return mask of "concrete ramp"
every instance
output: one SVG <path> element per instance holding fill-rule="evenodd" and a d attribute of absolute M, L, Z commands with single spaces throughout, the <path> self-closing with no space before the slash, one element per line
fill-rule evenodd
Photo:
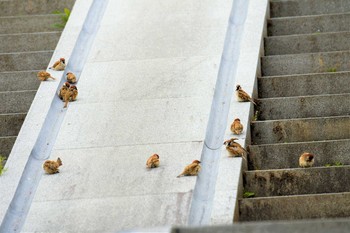
<path fill-rule="evenodd" d="M 164 1 L 137 0 L 117 1 L 112 0 L 109 4 L 78 84 L 79 94 L 77 101 L 69 104 L 66 115 L 50 159 L 62 158 L 63 164 L 58 175 L 43 175 L 24 227 L 24 232 L 114 232 L 118 230 L 140 227 L 146 227 L 186 224 L 196 177 L 175 178 L 186 165 L 200 158 L 207 123 L 232 1 L 195 1 L 191 0 L 181 1 L 176 0 Z M 6 190 L 5 198 L 0 209 L 6 209 L 27 158 L 43 121 L 58 82 L 42 83 L 7 164 L 8 170 L 1 179 L 0 190 Z M 62 36 L 51 62 L 60 57 L 68 57 L 73 46 L 91 1 L 77 0 L 71 18 Z M 161 163 L 159 168 L 151 170 L 145 168 L 146 159 L 154 153 L 159 154 Z M 54 72 L 53 76 L 60 76 L 62 72 Z M 4 213 L 0 213 L 1 219 Z"/>

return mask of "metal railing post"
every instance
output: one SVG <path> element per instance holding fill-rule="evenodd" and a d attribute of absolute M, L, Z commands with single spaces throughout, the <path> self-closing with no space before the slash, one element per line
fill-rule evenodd
<path fill-rule="evenodd" d="M 201 157 L 202 170 L 197 179 L 193 194 L 188 223 L 190 225 L 203 225 L 210 224 L 211 215 L 213 204 L 220 157 L 224 138 L 224 134 L 227 126 L 227 119 L 234 87 L 235 77 L 237 70 L 241 42 L 244 26 L 247 16 L 249 0 L 234 0 L 231 11 L 224 46 L 213 99 L 208 123 L 206 131 L 206 135 L 202 152 Z"/>

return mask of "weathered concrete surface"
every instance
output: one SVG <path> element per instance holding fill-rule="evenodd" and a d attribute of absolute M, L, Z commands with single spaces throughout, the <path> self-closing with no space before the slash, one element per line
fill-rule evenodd
<path fill-rule="evenodd" d="M 342 140 L 337 140 L 317 141 L 311 142 L 289 143 L 284 143 L 264 145 L 249 145 L 249 154 L 248 158 L 249 164 L 249 170 L 262 170 L 273 169 L 296 168 L 298 167 L 298 157 L 304 152 L 310 152 L 316 155 L 314 166 L 324 166 L 327 164 L 334 164 L 339 162 L 346 165 L 350 165 L 350 159 L 349 155 L 350 147 L 350 139 L 346 139 Z"/>
<path fill-rule="evenodd" d="M 0 17 L 0 34 L 24 33 L 44 32 L 51 31 L 57 31 L 57 28 L 52 25 L 56 23 L 61 23 L 60 15 L 49 14 L 49 15 L 18 16 L 14 16 Z"/>
<path fill-rule="evenodd" d="M 348 62 L 350 58 L 350 51 L 340 51 L 338 52 L 332 52 L 316 53 L 304 54 L 282 55 L 268 56 L 262 57 L 262 72 L 263 76 L 268 76 L 287 75 L 296 74 L 319 73 L 325 72 L 344 71 L 350 71 L 350 63 Z"/>
<path fill-rule="evenodd" d="M 331 94 L 350 93 L 350 72 L 333 72 L 331 73 L 323 73 L 294 75 L 282 76 L 266 77 L 258 78 L 258 82 L 259 98 L 285 97 L 297 96 L 316 95 Z M 290 87 L 297 87 L 299 88 L 287 88 Z"/>
<path fill-rule="evenodd" d="M 350 227 L 350 222 L 348 218 L 339 218 L 337 219 L 308 220 L 300 221 L 269 221 L 254 223 L 249 222 L 232 224 L 232 225 L 211 226 L 195 227 L 173 227 L 171 233 L 237 233 L 300 233 L 310 233 L 314 232 L 323 233 L 342 233 L 346 232 Z"/>
<path fill-rule="evenodd" d="M 314 15 L 327 14 L 338 13 L 345 13 L 350 11 L 349 0 L 292 0 L 271 0 L 270 3 L 271 17 L 284 17 L 291 16 Z"/>
<path fill-rule="evenodd" d="M 0 39 L 3 43 L 0 43 L 0 53 L 22 52 L 31 51 L 38 51 L 51 50 L 55 48 L 62 32 L 55 32 L 46 32 L 36 33 L 16 34 L 12 34 L 0 35 Z"/>
<path fill-rule="evenodd" d="M 310 219 L 315 218 L 336 218 L 349 217 L 350 213 L 350 192 L 345 193 L 318 194 L 314 195 L 300 195 L 280 197 L 250 198 L 240 200 L 240 221 L 253 221 L 276 220 Z"/>
<path fill-rule="evenodd" d="M 10 136 L 8 137 L 0 137 L 0 155 L 7 157 L 10 153 L 13 145 L 15 143 L 16 137 L 14 136 Z"/>
<path fill-rule="evenodd" d="M 271 55 L 294 54 L 306 53 L 325 52 L 346 50 L 350 50 L 350 32 L 336 32 L 334 33 L 311 34 L 305 35 L 301 35 L 279 36 L 269 37 L 265 38 L 265 55 Z"/>
<path fill-rule="evenodd" d="M 245 190 L 251 192 L 255 193 L 255 197 L 282 196 L 292 195 L 313 194 L 327 193 L 350 192 L 350 186 L 347 181 L 350 179 L 350 166 L 333 166 L 331 167 L 318 167 L 308 168 L 286 169 L 270 170 L 250 171 L 246 171 L 243 176 L 243 182 Z M 295 162 L 298 162 L 300 156 L 295 156 Z"/>
<path fill-rule="evenodd" d="M 17 135 L 26 116 L 27 115 L 22 113 L 18 113 L 16 114 L 0 114 L 0 135 L 3 136 L 15 136 Z"/>
<path fill-rule="evenodd" d="M 0 92 L 11 91 L 33 90 L 37 90 L 41 82 L 36 77 L 38 71 L 29 71 L 7 72 L 0 72 Z"/>
<path fill-rule="evenodd" d="M 274 18 L 268 20 L 268 36 L 276 36 L 298 34 L 308 34 L 328 32 L 346 31 L 350 31 L 350 24 L 349 26 L 350 15 L 348 12 L 343 14 L 336 14 L 322 15 L 312 16 L 294 17 Z"/>
<path fill-rule="evenodd" d="M 265 120 L 288 119 L 299 118 L 322 117 L 333 116 L 350 115 L 350 94 L 334 94 L 332 95 L 304 96 L 294 97 L 272 98 L 259 99 L 258 112 L 259 110 L 259 120 Z"/>
<path fill-rule="evenodd" d="M 283 143 L 326 140 L 345 139 L 350 138 L 350 116 L 340 116 L 338 117 L 308 118 L 302 119 L 277 120 L 261 121 L 255 121 L 251 123 L 252 133 L 252 144 L 262 144 Z"/>
<path fill-rule="evenodd" d="M 53 176 L 43 176 L 25 226 L 24 232 L 57 230 L 75 232 L 112 232 L 122 229 L 140 226 L 144 227 L 175 224 L 186 224 L 188 212 L 196 177 L 176 178 L 186 164 L 200 157 L 209 111 L 232 1 L 206 1 L 200 3 L 196 1 L 171 1 L 164 4 L 160 2 L 131 0 L 126 2 L 110 1 L 100 29 L 78 85 L 79 96 L 77 101 L 70 104 L 51 158 L 60 156 L 63 162 L 60 174 Z M 39 105 L 45 97 L 49 100 L 55 96 L 54 91 L 56 82 L 44 82 L 40 87 L 30 113 L 30 122 L 34 123 L 34 113 L 47 111 L 49 103 Z M 64 31 L 53 60 L 67 53 L 74 39 Z M 150 171 L 145 168 L 146 159 L 153 153 L 159 153 L 162 167 Z M 19 148 L 15 146 L 7 164 L 10 168 L 23 151 L 18 153 Z M 88 9 L 75 6 L 71 17 L 82 18 L 82 11 Z M 68 23 L 68 33 L 76 33 L 77 29 Z M 88 6 L 92 1 L 77 1 L 79 6 Z M 9 170 L 4 177 L 14 175 Z M 29 131 L 22 128 L 22 136 Z M 54 71 L 53 76 L 63 73 Z M 42 95 L 49 92 L 51 97 Z"/>
<path fill-rule="evenodd" d="M 0 15 L 3 16 L 24 15 L 45 14 L 51 14 L 53 11 L 58 10 L 62 12 L 65 7 L 70 9 L 73 7 L 75 0 L 49 0 L 51 1 L 43 0 L 6 0 L 4 1 L 0 1 Z"/>
<path fill-rule="evenodd" d="M 15 53 L 1 53 L 0 56 L 0 70 L 3 71 L 14 71 L 35 70 L 41 70 L 46 68 L 48 64 L 47 63 L 48 59 L 49 60 L 53 53 L 53 51 L 39 51 L 41 52 L 37 52 Z"/>
<path fill-rule="evenodd" d="M 36 93 L 36 91 L 14 91 L 12 92 L 0 92 L 0 99 L 1 103 L 0 110 L 1 113 L 23 113 L 28 111 L 34 97 Z"/>

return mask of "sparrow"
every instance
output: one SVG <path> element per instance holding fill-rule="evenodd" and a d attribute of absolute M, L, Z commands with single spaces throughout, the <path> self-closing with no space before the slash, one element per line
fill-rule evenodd
<path fill-rule="evenodd" d="M 303 168 L 310 167 L 312 167 L 315 161 L 314 160 L 314 155 L 310 153 L 306 152 L 305 152 L 300 156 L 299 161 L 299 166 Z"/>
<path fill-rule="evenodd" d="M 154 168 L 159 167 L 160 162 L 159 159 L 159 155 L 157 154 L 153 154 L 153 155 L 149 157 L 146 163 L 147 168 Z"/>
<path fill-rule="evenodd" d="M 69 72 L 66 74 L 66 78 L 69 83 L 73 84 L 77 82 L 76 77 L 73 73 Z"/>
<path fill-rule="evenodd" d="M 177 176 L 177 178 L 181 177 L 182 176 L 195 176 L 200 172 L 201 168 L 200 162 L 201 163 L 199 160 L 194 160 L 193 162 L 185 167 L 182 173 Z"/>
<path fill-rule="evenodd" d="M 241 156 L 244 157 L 248 152 L 238 143 L 234 141 L 239 139 L 237 138 L 232 138 L 230 139 L 225 141 L 224 144 L 225 146 L 226 144 L 226 148 L 229 153 L 229 157 L 237 157 Z"/>
<path fill-rule="evenodd" d="M 255 106 L 256 104 L 250 96 L 244 91 L 240 85 L 237 85 L 236 88 L 236 94 L 238 102 L 250 102 L 248 101 L 252 102 Z"/>
<path fill-rule="evenodd" d="M 46 160 L 43 165 L 43 168 L 47 174 L 52 174 L 59 173 L 59 168 L 62 164 L 62 162 L 60 158 L 58 158 L 57 161 L 50 160 Z"/>
<path fill-rule="evenodd" d="M 70 84 L 67 82 L 65 82 L 61 88 L 58 93 L 58 94 L 59 97 L 62 101 L 64 97 L 68 91 L 70 87 Z"/>
<path fill-rule="evenodd" d="M 60 71 L 64 70 L 66 66 L 65 61 L 65 59 L 64 58 L 60 58 L 60 60 L 56 61 L 50 69 L 57 70 L 55 71 Z"/>
<path fill-rule="evenodd" d="M 41 81 L 45 81 L 50 78 L 54 80 L 55 80 L 55 78 L 51 76 L 51 74 L 45 71 L 39 71 L 37 74 L 38 79 Z"/>
<path fill-rule="evenodd" d="M 69 101 L 75 101 L 77 97 L 78 93 L 77 87 L 73 85 L 71 85 L 68 90 L 63 97 L 63 101 L 65 102 L 64 108 L 68 107 L 67 106 Z"/>
<path fill-rule="evenodd" d="M 235 134 L 237 135 L 242 134 L 243 129 L 243 125 L 241 123 L 239 118 L 236 118 L 231 125 L 231 131 Z"/>

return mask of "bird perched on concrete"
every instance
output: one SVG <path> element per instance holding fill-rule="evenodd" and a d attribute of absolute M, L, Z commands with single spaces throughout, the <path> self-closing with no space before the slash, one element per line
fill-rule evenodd
<path fill-rule="evenodd" d="M 58 158 L 57 161 L 50 160 L 46 160 L 43 165 L 43 168 L 47 174 L 52 174 L 59 173 L 59 167 L 62 166 L 62 162 L 60 158 Z"/>
<path fill-rule="evenodd" d="M 50 69 L 57 70 L 55 71 L 60 71 L 64 70 L 66 66 L 65 61 L 65 59 L 64 58 L 60 58 L 60 60 L 56 61 Z"/>
<path fill-rule="evenodd" d="M 73 85 L 71 85 L 63 98 L 63 100 L 65 103 L 64 108 L 66 108 L 68 104 L 69 101 L 75 101 L 77 97 L 78 93 L 77 87 Z"/>
<path fill-rule="evenodd" d="M 240 85 L 237 85 L 236 88 L 236 94 L 238 102 L 250 102 L 248 101 L 252 102 L 255 106 L 256 104 L 250 96 L 244 91 Z"/>
<path fill-rule="evenodd" d="M 66 79 L 69 83 L 73 84 L 77 82 L 76 77 L 72 72 L 68 72 L 66 75 Z"/>
<path fill-rule="evenodd" d="M 50 78 L 54 80 L 55 80 L 55 78 L 51 76 L 51 74 L 45 71 L 39 71 L 37 74 L 38 79 L 42 81 L 45 81 L 49 79 Z"/>
<path fill-rule="evenodd" d="M 149 157 L 146 163 L 147 168 L 154 168 L 159 167 L 160 162 L 159 157 L 159 155 L 157 154 L 153 154 L 153 155 Z"/>
<path fill-rule="evenodd" d="M 248 152 L 238 143 L 234 141 L 239 139 L 237 138 L 232 138 L 230 139 L 225 141 L 224 144 L 225 145 L 227 150 L 229 153 L 229 157 L 237 157 L 241 156 L 244 157 Z"/>
<path fill-rule="evenodd" d="M 299 161 L 299 166 L 303 168 L 312 167 L 315 161 L 314 158 L 315 156 L 313 154 L 306 152 L 305 152 L 300 156 Z"/>
<path fill-rule="evenodd" d="M 195 176 L 200 172 L 201 168 L 200 162 L 201 163 L 199 160 L 194 160 L 193 162 L 185 167 L 182 173 L 177 176 L 177 178 L 181 177 L 182 176 Z"/>
<path fill-rule="evenodd" d="M 239 118 L 236 118 L 231 125 L 231 131 L 234 132 L 232 133 L 237 135 L 242 134 L 243 129 L 243 125 L 241 123 Z"/>
<path fill-rule="evenodd" d="M 67 82 L 65 82 L 61 88 L 58 93 L 59 98 L 60 98 L 62 101 L 64 97 L 68 91 L 71 85 Z"/>

